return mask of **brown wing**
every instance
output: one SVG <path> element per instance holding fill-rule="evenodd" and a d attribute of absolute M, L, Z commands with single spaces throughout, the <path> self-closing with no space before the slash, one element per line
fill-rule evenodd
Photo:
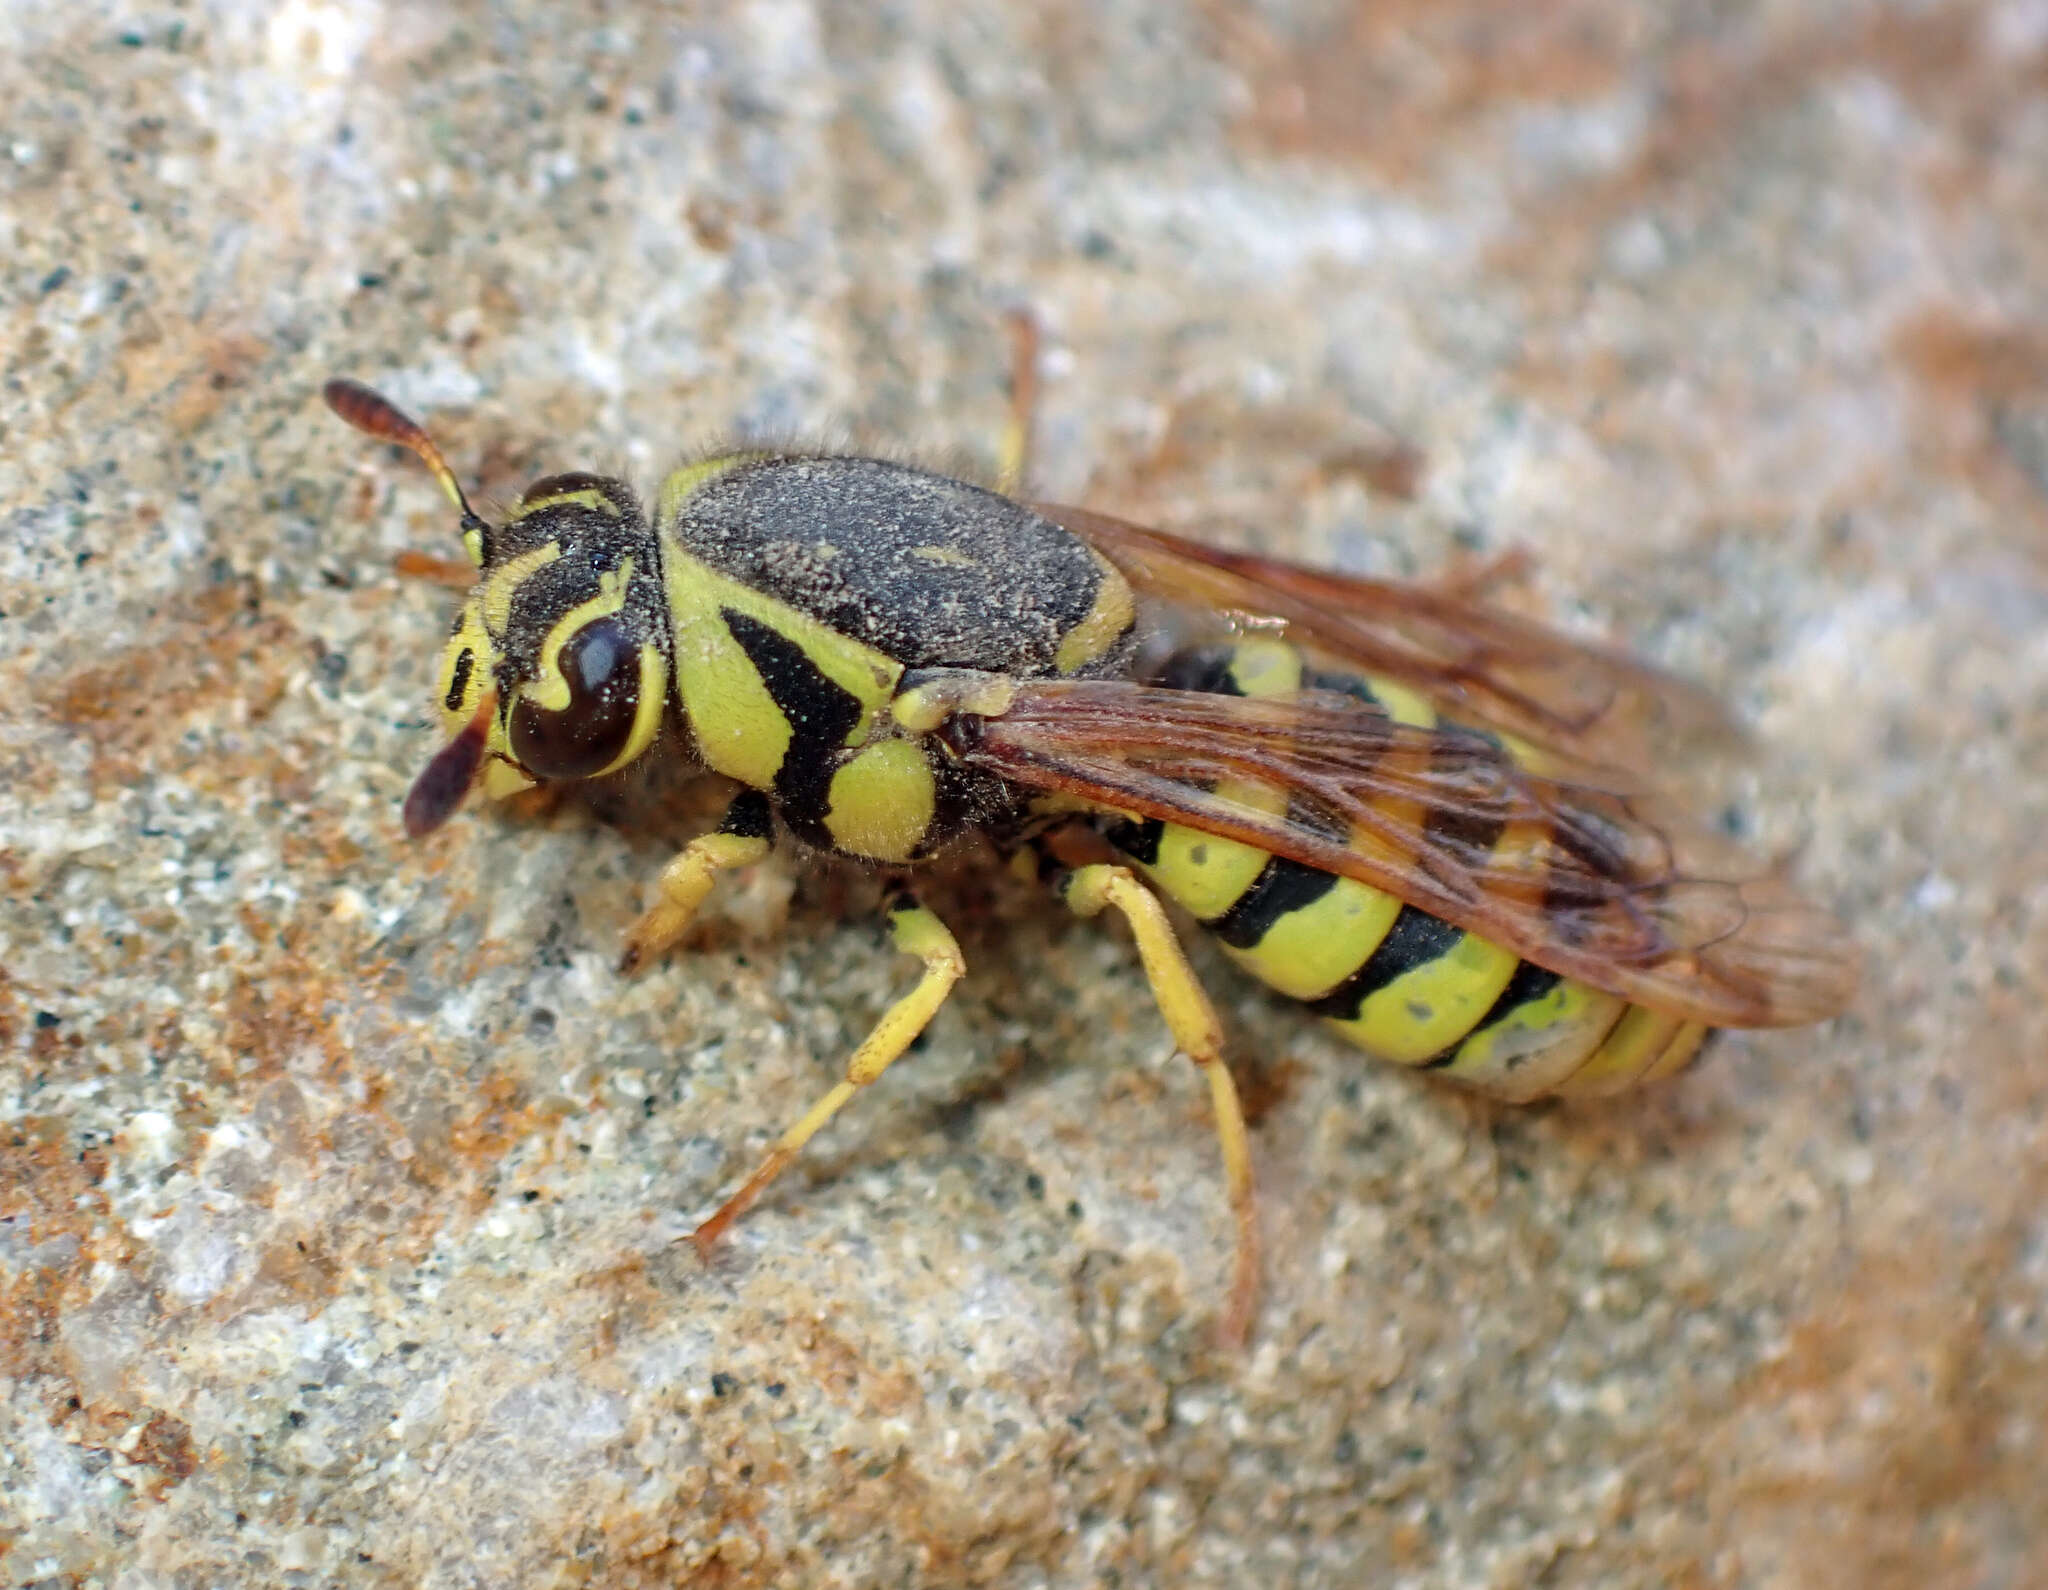
<path fill-rule="evenodd" d="M 1839 926 L 1723 841 L 1641 792 L 1539 776 L 1518 765 L 1490 734 L 1399 725 L 1351 698 L 1315 691 L 1282 698 L 1232 697 L 1110 681 L 1024 681 L 1001 717 L 958 719 L 943 732 L 962 759 L 1012 782 L 1126 813 L 1181 823 L 1377 887 L 1556 972 L 1668 1013 L 1722 1027 L 1795 1026 L 1836 1015 L 1855 987 L 1856 955 Z M 1247 784 L 1288 796 L 1280 815 L 1229 792 Z"/>
<path fill-rule="evenodd" d="M 1673 745 L 1737 742 L 1741 735 L 1721 705 L 1707 692 L 1615 651 L 1578 641 L 1536 623 L 1419 585 L 1350 576 L 1193 542 L 1088 510 L 1035 502 L 1032 508 L 1095 545 L 1142 590 L 1205 610 L 1284 621 L 1289 640 L 1363 671 L 1388 677 L 1424 694 L 1451 719 L 1504 731 L 1582 767 L 1604 766 L 1649 773 Z"/>

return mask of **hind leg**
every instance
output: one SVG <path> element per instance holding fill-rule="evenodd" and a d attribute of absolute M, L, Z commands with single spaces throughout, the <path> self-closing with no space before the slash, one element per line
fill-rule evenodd
<path fill-rule="evenodd" d="M 1253 1173 L 1244 1118 L 1236 1088 L 1224 1058 L 1221 1024 L 1186 959 L 1161 902 L 1127 867 L 1093 862 L 1059 875 L 1058 890 L 1068 907 L 1086 918 L 1113 907 L 1129 922 L 1156 1003 L 1178 1046 L 1207 1078 L 1237 1236 L 1234 1276 L 1221 1330 L 1226 1342 L 1240 1346 L 1248 1337 L 1259 1283 L 1259 1253 Z"/>

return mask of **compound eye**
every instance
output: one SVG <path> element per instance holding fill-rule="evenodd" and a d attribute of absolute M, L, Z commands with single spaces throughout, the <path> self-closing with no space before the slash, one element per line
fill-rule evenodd
<path fill-rule="evenodd" d="M 553 712 L 521 694 L 508 721 L 510 748 L 515 759 L 534 777 L 551 780 L 590 778 L 621 758 L 630 742 L 639 710 L 640 656 L 624 624 L 608 616 L 587 623 L 559 649 L 558 665 L 570 697 L 565 709 Z"/>

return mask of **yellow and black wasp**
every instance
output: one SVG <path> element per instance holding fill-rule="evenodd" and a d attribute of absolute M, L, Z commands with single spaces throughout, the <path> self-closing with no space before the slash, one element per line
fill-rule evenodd
<path fill-rule="evenodd" d="M 479 782 L 489 797 L 616 774 L 651 752 L 683 755 L 740 786 L 722 822 L 665 866 L 655 902 L 628 932 L 624 966 L 642 966 L 679 941 L 718 873 L 760 861 L 778 827 L 817 850 L 904 871 L 972 832 L 1035 864 L 1079 914 L 1122 913 L 1173 1039 L 1208 1077 L 1239 1239 L 1226 1331 L 1247 1329 L 1258 1273 L 1251 1160 L 1219 1023 L 1180 949 L 1161 896 L 1202 922 L 1239 964 L 1373 1054 L 1513 1100 L 1610 1093 L 1681 1070 L 1714 1028 L 1793 1026 L 1832 1017 L 1853 991 L 1856 959 L 1838 926 L 1661 794 L 1643 726 L 1716 722 L 1713 705 L 1668 675 L 1443 589 L 1350 577 L 1191 542 L 1089 511 L 1031 502 L 880 458 L 748 451 L 705 458 L 669 474 L 649 512 L 623 481 L 578 472 L 537 480 L 498 525 L 479 517 L 422 428 L 365 386 L 334 380 L 326 402 L 352 426 L 416 452 L 460 511 L 469 591 L 443 656 L 439 697 L 450 738 L 413 783 L 403 817 L 414 837 L 440 826 Z M 694 1235 L 707 1249 L 836 1112 L 909 1048 L 965 969 L 943 922 L 899 887 L 888 906 L 894 943 L 923 964 L 920 982 L 884 1014 L 833 1086 Z M 1207 635 L 1176 630 L 1154 611 L 1205 616 Z"/>

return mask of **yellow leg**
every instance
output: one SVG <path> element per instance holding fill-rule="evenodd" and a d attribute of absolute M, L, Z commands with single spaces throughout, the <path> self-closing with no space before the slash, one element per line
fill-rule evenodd
<path fill-rule="evenodd" d="M 770 847 L 772 829 L 767 801 L 757 791 L 743 791 L 731 804 L 718 830 L 695 839 L 663 869 L 658 882 L 660 899 L 628 929 L 619 971 L 630 974 L 651 963 L 681 939 L 719 873 L 750 865 L 766 857 Z"/>
<path fill-rule="evenodd" d="M 1061 887 L 1066 904 L 1084 918 L 1114 906 L 1129 922 L 1156 1002 L 1180 1050 L 1202 1069 L 1208 1079 L 1237 1237 L 1235 1273 L 1222 1331 L 1227 1342 L 1242 1345 L 1248 1334 L 1258 1289 L 1259 1255 L 1253 1175 L 1245 1124 L 1235 1086 L 1222 1054 L 1223 1036 L 1219 1020 L 1186 960 L 1160 900 L 1125 867 L 1095 863 L 1066 874 Z"/>
<path fill-rule="evenodd" d="M 952 935 L 938 918 L 907 894 L 899 894 L 889 909 L 890 928 L 896 948 L 923 961 L 923 972 L 918 984 L 885 1012 L 849 1061 L 844 1078 L 782 1136 L 740 1188 L 691 1236 L 700 1253 L 707 1253 L 736 1218 L 746 1211 L 824 1125 L 860 1090 L 877 1079 L 917 1038 L 965 971 L 965 961 Z"/>
<path fill-rule="evenodd" d="M 1028 310 L 1017 309 L 1006 318 L 1011 341 L 1010 405 L 999 457 L 997 491 L 1014 497 L 1023 488 L 1028 467 L 1036 405 L 1038 378 L 1038 325 Z"/>
<path fill-rule="evenodd" d="M 1454 559 L 1452 565 L 1425 582 L 1429 589 L 1456 600 L 1480 603 L 1491 602 L 1503 588 L 1525 582 L 1534 570 L 1534 559 L 1526 548 L 1514 547 L 1482 559 L 1466 556 Z"/>

